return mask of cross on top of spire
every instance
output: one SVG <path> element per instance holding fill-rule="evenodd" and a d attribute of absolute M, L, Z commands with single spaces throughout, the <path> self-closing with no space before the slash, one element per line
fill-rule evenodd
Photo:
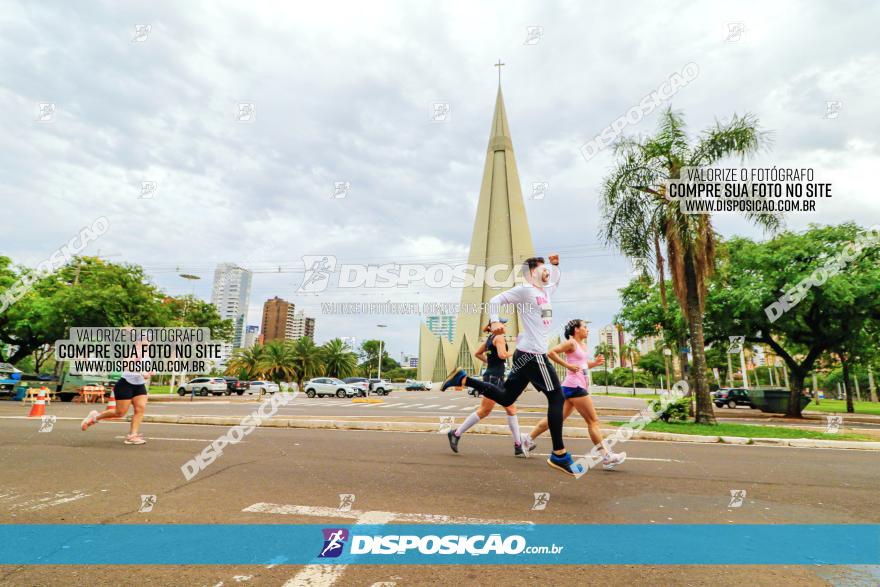
<path fill-rule="evenodd" d="M 500 57 L 497 63 L 493 65 L 498 68 L 498 82 L 500 88 L 501 78 L 501 67 L 506 65 L 505 63 L 501 62 Z"/>

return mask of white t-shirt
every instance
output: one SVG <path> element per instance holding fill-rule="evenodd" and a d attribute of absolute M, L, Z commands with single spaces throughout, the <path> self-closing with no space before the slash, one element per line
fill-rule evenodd
<path fill-rule="evenodd" d="M 517 286 L 494 297 L 490 301 L 490 321 L 498 321 L 498 314 L 501 305 L 510 304 L 516 304 L 522 330 L 517 337 L 516 349 L 525 352 L 537 354 L 546 354 L 548 347 L 548 338 L 552 322 L 552 306 L 550 298 L 557 288 L 556 284 L 544 286 L 540 288 L 529 284 Z"/>
<path fill-rule="evenodd" d="M 140 385 L 145 384 L 145 379 L 142 373 L 126 372 L 121 373 L 121 378 L 133 385 Z"/>

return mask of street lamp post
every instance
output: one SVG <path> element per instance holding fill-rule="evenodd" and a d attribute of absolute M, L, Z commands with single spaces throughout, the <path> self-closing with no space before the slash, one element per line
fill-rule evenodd
<path fill-rule="evenodd" d="M 182 273 L 178 276 L 192 283 L 192 290 L 191 297 L 195 297 L 195 281 L 201 279 L 198 275 Z M 171 394 L 174 390 L 174 373 L 172 373 L 169 384 Z M 185 321 L 188 308 L 189 298 L 185 302 L 183 313 L 183 319 Z M 186 372 L 181 372 L 180 377 L 180 381 L 181 383 L 185 382 L 185 378 Z M 190 401 L 194 401 L 195 388 L 192 388 Z"/>
<path fill-rule="evenodd" d="M 671 349 L 667 348 L 663 349 L 664 360 L 664 364 L 666 376 L 666 387 L 663 388 L 668 390 L 668 386 L 671 385 L 670 374 L 670 370 L 668 361 L 672 354 Z"/>

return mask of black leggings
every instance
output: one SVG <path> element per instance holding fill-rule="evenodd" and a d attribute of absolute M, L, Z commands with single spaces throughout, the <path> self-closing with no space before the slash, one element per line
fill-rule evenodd
<path fill-rule="evenodd" d="M 564 450 L 564 445 L 562 431 L 564 398 L 558 377 L 546 354 L 532 354 L 516 350 L 513 357 L 513 368 L 509 376 L 502 385 L 485 382 L 468 376 L 464 383 L 480 392 L 486 397 L 505 407 L 513 405 L 529 383 L 545 394 L 548 401 L 547 417 L 554 451 Z"/>

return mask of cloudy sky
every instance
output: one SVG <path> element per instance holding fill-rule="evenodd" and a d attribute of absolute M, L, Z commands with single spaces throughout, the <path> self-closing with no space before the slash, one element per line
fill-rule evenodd
<path fill-rule="evenodd" d="M 502 58 L 504 95 L 536 252 L 560 252 L 566 276 L 555 311 L 562 321 L 578 315 L 606 325 L 618 309 L 616 290 L 630 278 L 629 263 L 598 242 L 598 186 L 613 161 L 606 152 L 586 161 L 578 148 L 690 62 L 699 65 L 699 76 L 671 98 L 695 132 L 734 113 L 753 112 L 774 136 L 773 147 L 753 164 L 816 168 L 817 178 L 833 183 L 833 196 L 815 213 L 788 216 L 789 228 L 854 220 L 866 226 L 880 220 L 880 203 L 874 191 L 878 160 L 880 65 L 875 29 L 880 8 L 865 2 L 636 3 L 526 2 L 305 2 L 147 2 L 124 3 L 4 3 L 0 24 L 0 94 L 4 115 L 0 119 L 0 184 L 4 224 L 0 253 L 34 266 L 101 215 L 112 225 L 86 252 L 143 265 L 156 283 L 172 295 L 191 291 L 179 273 L 200 275 L 194 291 L 207 300 L 215 264 L 232 261 L 255 271 L 248 323 L 258 324 L 263 300 L 278 294 L 317 317 L 317 340 L 338 336 L 375 337 L 382 322 L 392 356 L 418 351 L 418 317 L 321 315 L 321 301 L 457 301 L 460 292 L 450 289 L 328 291 L 321 295 L 298 295 L 305 255 L 334 255 L 339 263 L 462 262 L 466 260 L 497 84 L 496 61 Z M 763 236 L 740 219 L 719 216 L 716 227 L 724 235 Z M 625 134 L 649 133 L 655 127 L 658 110 L 624 129 Z M 544 199 L 529 199 L 532 181 L 549 183 Z M 449 104 L 447 121 L 431 120 L 433 103 Z M 239 104 L 254 104 L 254 121 L 238 121 Z M 350 182 L 346 198 L 331 198 L 335 182 Z M 141 197 L 143 181 L 159 186 L 150 198 Z M 54 104 L 47 120 L 39 120 L 40 104 Z M 529 43 L 529 27 L 543 27 Z"/>

